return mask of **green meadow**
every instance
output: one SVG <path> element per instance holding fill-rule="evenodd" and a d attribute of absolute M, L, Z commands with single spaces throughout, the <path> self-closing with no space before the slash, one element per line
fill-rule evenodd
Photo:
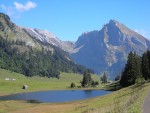
<path fill-rule="evenodd" d="M 69 89 L 72 82 L 74 82 L 76 86 L 80 86 L 81 85 L 80 81 L 82 80 L 83 76 L 79 74 L 69 73 L 61 73 L 60 75 L 60 79 L 54 78 L 38 77 L 39 76 L 29 77 L 25 77 L 24 75 L 13 72 L 6 70 L 0 69 L 0 95 L 4 94 L 8 94 L 24 92 L 29 91 L 27 92 L 35 91 L 52 90 Z M 94 81 L 99 81 L 100 83 L 100 77 L 96 76 L 97 75 L 92 75 L 92 77 Z M 23 84 L 24 85 L 28 85 L 30 87 L 26 90 L 22 89 Z M 4 80 L 7 78 L 15 79 L 17 80 Z"/>
<path fill-rule="evenodd" d="M 0 101 L 0 113 L 141 113 L 142 107 L 143 102 L 145 97 L 148 93 L 150 89 L 150 83 L 146 81 L 146 83 L 139 85 L 135 85 L 128 87 L 120 89 L 121 90 L 114 91 L 110 94 L 99 97 L 96 97 L 88 99 L 73 102 L 59 103 L 32 103 L 24 101 L 16 101 L 12 100 L 4 101 Z M 75 74 L 71 73 L 69 74 L 65 73 L 61 73 L 60 78 L 61 79 L 51 78 L 47 78 L 37 77 L 27 78 L 23 75 L 5 70 L 0 70 L 0 95 L 4 95 L 8 94 L 25 92 L 34 91 L 53 90 L 68 89 L 69 91 L 71 82 L 74 82 L 78 87 L 80 84 L 81 79 L 82 81 L 82 75 Z M 28 90 L 23 90 L 21 86 L 25 84 L 29 86 Z M 17 80 L 13 81 L 8 81 L 4 79 L 6 78 L 14 78 Z M 100 77 L 93 75 L 92 76 L 93 79 L 98 81 Z M 115 84 L 105 86 L 108 88 L 114 88 L 116 83 Z M 103 87 L 100 83 L 100 87 L 95 89 L 99 89 Z"/>

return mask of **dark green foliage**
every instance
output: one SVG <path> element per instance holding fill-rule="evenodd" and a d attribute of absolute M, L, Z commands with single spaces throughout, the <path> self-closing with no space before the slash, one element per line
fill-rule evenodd
<path fill-rule="evenodd" d="M 105 84 L 107 83 L 107 78 L 108 80 L 106 73 L 104 71 L 104 74 L 101 78 L 102 83 Z"/>
<path fill-rule="evenodd" d="M 137 83 L 135 84 L 139 84 L 143 83 L 144 79 L 147 80 L 149 80 L 150 78 L 150 52 L 149 50 L 143 54 L 141 59 L 141 57 L 140 57 L 135 53 L 130 52 L 129 54 L 127 63 L 121 77 L 120 84 L 125 87 L 126 86 L 127 86 Z"/>
<path fill-rule="evenodd" d="M 72 82 L 70 87 L 73 88 L 75 87 L 75 83 Z"/>
<path fill-rule="evenodd" d="M 95 82 L 93 80 L 91 85 L 94 86 L 95 84 Z"/>
<path fill-rule="evenodd" d="M 92 81 L 92 85 L 91 83 L 92 86 L 99 85 L 99 82 L 97 81 Z"/>
<path fill-rule="evenodd" d="M 99 82 L 97 81 L 95 81 L 95 85 L 99 85 Z"/>
<path fill-rule="evenodd" d="M 119 81 L 121 78 L 121 76 L 123 72 L 121 73 L 120 73 L 115 77 L 115 81 Z"/>
<path fill-rule="evenodd" d="M 143 54 L 142 57 L 141 66 L 142 70 L 142 74 L 145 79 L 146 80 L 150 79 L 150 51 L 149 50 Z"/>
<path fill-rule="evenodd" d="M 85 87 L 91 86 L 93 79 L 92 81 L 91 75 L 89 70 L 85 71 L 83 75 L 82 86 Z"/>
<path fill-rule="evenodd" d="M 19 47 L 21 47 L 25 46 L 25 43 L 18 40 L 16 42 L 12 41 L 13 42 L 7 41 L 7 39 L 0 38 L 0 68 L 2 68 L 16 72 L 24 74 L 29 77 L 38 75 L 44 77 L 57 77 L 59 80 L 59 77 L 60 71 L 65 72 L 83 73 L 85 69 L 85 68 L 79 65 L 74 64 L 74 63 L 66 58 L 64 57 L 68 57 L 66 53 L 60 49 L 54 46 L 50 45 L 47 46 L 51 46 L 54 50 L 54 52 L 44 50 L 40 51 L 35 50 L 30 47 L 28 47 L 29 49 L 30 50 L 23 53 L 22 54 L 16 46 L 16 48 L 12 48 L 12 45 L 19 45 Z"/>
<path fill-rule="evenodd" d="M 123 87 L 135 84 L 136 79 L 142 78 L 141 67 L 141 59 L 136 53 L 130 52 L 128 56 L 128 58 L 127 63 L 123 72 L 122 75 L 120 82 L 120 83 Z"/>
<path fill-rule="evenodd" d="M 145 82 L 144 78 L 137 78 L 135 81 L 136 85 L 140 85 L 144 83 Z"/>

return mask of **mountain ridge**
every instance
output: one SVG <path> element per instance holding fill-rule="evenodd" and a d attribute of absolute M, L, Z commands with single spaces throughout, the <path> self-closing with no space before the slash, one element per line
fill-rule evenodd
<path fill-rule="evenodd" d="M 23 29 L 23 28 L 18 26 L 13 23 L 7 15 L 0 13 L 0 68 L 6 69 L 24 74 L 27 76 L 37 76 L 35 75 L 50 77 L 58 77 L 60 71 L 62 72 L 66 72 L 83 73 L 83 72 L 86 68 L 80 65 L 74 63 L 70 56 L 69 56 L 67 52 L 56 46 L 51 43 L 46 42 L 42 42 L 39 37 L 31 37 L 30 34 L 26 33 Z M 43 40 L 44 41 L 47 35 L 51 36 L 57 40 L 55 36 L 48 32 L 43 30 L 40 30 L 36 29 L 36 32 L 41 33 L 43 36 Z M 50 39 L 50 37 L 48 37 L 48 39 Z M 65 42 L 68 43 L 70 42 Z"/>
<path fill-rule="evenodd" d="M 125 65 L 128 54 L 130 51 L 134 51 L 141 55 L 143 52 L 150 48 L 150 41 L 143 36 L 130 29 L 124 25 L 119 22 L 115 20 L 110 20 L 109 23 L 105 24 L 102 28 L 101 30 L 97 30 L 85 33 L 84 33 L 80 36 L 79 37 L 75 45 L 75 49 L 79 48 L 77 49 L 79 50 L 72 54 L 71 53 L 71 57 L 78 63 L 92 69 L 97 73 L 101 74 L 104 72 L 109 72 L 107 73 L 111 76 L 109 77 L 114 79 L 116 75 L 122 71 Z"/>
<path fill-rule="evenodd" d="M 58 38 L 52 33 L 47 30 L 43 30 L 35 28 L 32 28 L 22 27 L 23 30 L 32 37 L 36 39 L 41 41 L 43 43 L 49 43 L 62 49 L 66 51 L 67 52 L 71 52 L 73 48 L 73 43 L 66 41 L 62 41 Z"/>
<path fill-rule="evenodd" d="M 128 54 L 130 51 L 134 51 L 138 53 L 140 55 L 145 51 L 150 48 L 150 41 L 143 36 L 132 30 L 123 24 L 115 20 L 111 20 L 106 24 L 99 30 L 94 30 L 89 32 L 85 32 L 81 34 L 76 42 L 74 43 L 67 41 L 62 41 L 56 36 L 52 33 L 46 30 L 42 30 L 35 28 L 31 28 L 15 26 L 16 25 L 11 22 L 10 21 L 9 23 L 10 19 L 7 15 L 4 15 L 4 18 L 8 21 L 1 23 L 0 22 L 1 28 L 0 26 L 1 30 L 0 32 L 2 36 L 7 38 L 12 37 L 16 40 L 18 40 L 25 41 L 27 46 L 29 46 L 34 47 L 39 49 L 46 48 L 52 51 L 52 48 L 47 48 L 46 44 L 51 44 L 67 52 L 74 61 L 78 64 L 83 65 L 94 70 L 97 74 L 102 74 L 103 72 L 107 72 L 110 76 L 110 78 L 113 78 L 119 73 L 123 70 Z M 42 42 L 42 46 L 40 45 L 38 41 Z M 3 23 L 5 27 L 7 28 L 3 29 Z M 4 33 L 7 31 L 9 33 Z"/>

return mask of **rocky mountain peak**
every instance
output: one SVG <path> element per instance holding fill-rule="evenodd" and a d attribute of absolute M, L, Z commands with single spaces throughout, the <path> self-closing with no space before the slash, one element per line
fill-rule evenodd
<path fill-rule="evenodd" d="M 108 24 L 115 25 L 118 23 L 119 23 L 119 22 L 113 19 L 111 19 Z"/>
<path fill-rule="evenodd" d="M 97 31 L 92 31 L 87 33 L 83 33 L 78 39 L 75 45 L 75 49 L 78 50 L 72 54 L 71 55 L 74 60 L 78 63 L 92 69 L 97 73 L 109 72 L 110 78 L 114 78 L 119 72 L 121 72 L 124 67 L 128 54 L 130 51 L 134 51 L 141 55 L 143 52 L 150 48 L 150 41 L 146 39 L 146 38 L 130 29 L 126 26 L 119 22 L 115 20 L 110 20 L 109 23 L 105 24 L 101 30 Z"/>

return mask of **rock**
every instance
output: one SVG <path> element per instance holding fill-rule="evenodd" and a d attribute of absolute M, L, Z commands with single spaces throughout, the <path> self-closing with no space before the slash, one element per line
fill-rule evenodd
<path fill-rule="evenodd" d="M 23 85 L 22 89 L 28 89 L 28 85 Z"/>

